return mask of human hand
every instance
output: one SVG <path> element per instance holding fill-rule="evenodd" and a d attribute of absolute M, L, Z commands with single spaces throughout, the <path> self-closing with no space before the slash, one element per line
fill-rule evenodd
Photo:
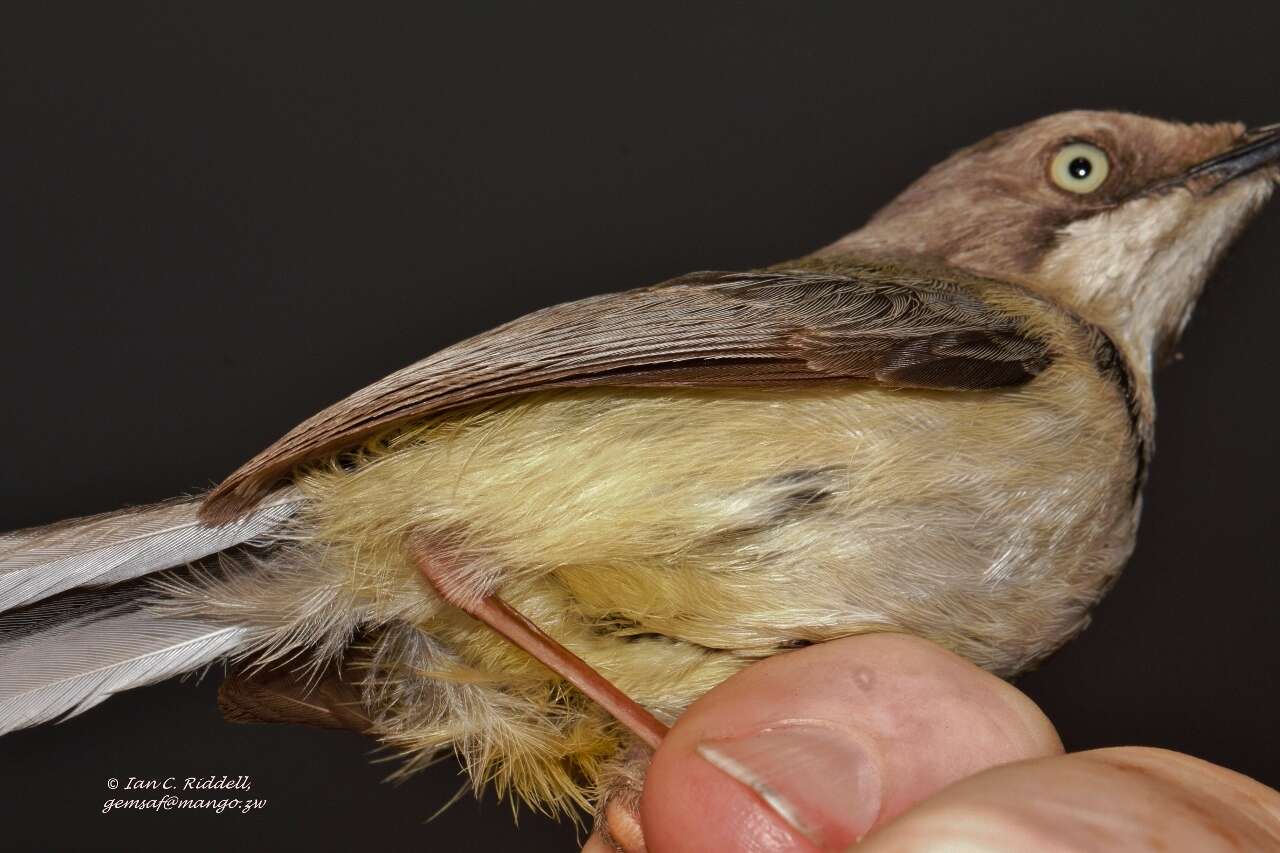
<path fill-rule="evenodd" d="M 880 634 L 829 642 L 766 660 L 736 675 L 698 701 L 680 718 L 652 760 L 639 812 L 649 853 L 680 851 L 805 851 L 843 849 L 867 836 L 859 851 L 1186 850 L 1280 850 L 1280 793 L 1240 774 L 1183 754 L 1138 746 L 1065 754 L 1054 728 L 1037 706 L 1017 689 L 936 646 L 904 635 Z M 583 853 L 608 849 L 595 836 Z"/>

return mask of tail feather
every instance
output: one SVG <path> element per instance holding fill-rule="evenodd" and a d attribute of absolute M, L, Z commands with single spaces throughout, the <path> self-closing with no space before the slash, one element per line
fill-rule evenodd
<path fill-rule="evenodd" d="M 310 543 L 303 522 L 294 517 L 304 501 L 297 489 L 285 489 L 231 524 L 207 525 L 198 518 L 199 498 L 190 498 L 0 535 L 0 734 L 82 713 L 116 693 L 201 668 L 219 660 L 237 661 L 253 656 L 223 699 L 247 719 L 298 719 L 363 729 L 373 724 L 361 710 L 354 682 L 326 685 L 321 677 L 337 667 L 361 623 L 379 624 L 435 606 L 409 581 L 402 597 L 376 612 L 346 581 L 343 564 L 325 559 L 325 550 Z M 289 661 L 289 677 L 256 678 L 259 667 Z"/>
<path fill-rule="evenodd" d="M 374 729 L 375 722 L 360 690 L 361 677 L 353 666 L 329 665 L 320 677 L 305 676 L 292 667 L 259 668 L 250 665 L 232 668 L 219 687 L 218 705 L 228 722 L 302 724 L 331 729 L 347 729 L 364 732 Z"/>
<path fill-rule="evenodd" d="M 77 611 L 76 594 L 0 617 L 0 719 L 0 734 L 86 711 L 117 692 L 149 684 L 196 669 L 234 651 L 243 644 L 246 628 L 211 621 L 163 616 L 147 610 L 124 594 L 109 594 Z M 80 604 L 89 600 L 89 596 L 80 596 Z"/>
<path fill-rule="evenodd" d="M 11 610 L 77 587 L 110 585 L 196 560 L 269 534 L 293 515 L 303 498 L 291 487 L 280 492 L 241 519 L 220 525 L 209 526 L 198 519 L 199 496 L 62 522 L 53 525 L 0 535 L 0 612 Z"/>

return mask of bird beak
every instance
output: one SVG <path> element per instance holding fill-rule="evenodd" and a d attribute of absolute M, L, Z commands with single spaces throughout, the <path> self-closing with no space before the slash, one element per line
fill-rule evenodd
<path fill-rule="evenodd" d="M 1180 182 L 1206 192 L 1211 192 L 1236 179 L 1272 165 L 1280 164 L 1280 123 L 1248 130 L 1241 138 L 1238 144 L 1222 154 L 1196 165 L 1186 172 Z"/>

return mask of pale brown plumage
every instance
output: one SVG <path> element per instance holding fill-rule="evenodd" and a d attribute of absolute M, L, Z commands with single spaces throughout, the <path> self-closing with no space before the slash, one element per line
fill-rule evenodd
<path fill-rule="evenodd" d="M 349 447 L 389 427 L 475 403 L 530 392 L 573 387 L 736 387 L 851 378 L 901 388 L 970 389 L 998 387 L 1028 381 L 1049 363 L 1045 344 L 1030 337 L 1018 319 L 981 300 L 980 292 L 996 283 L 922 278 L 908 270 L 849 264 L 838 272 L 812 272 L 799 265 L 765 273 L 696 272 L 651 288 L 596 297 L 539 311 L 454 346 L 395 373 L 311 417 L 227 478 L 205 501 L 203 513 L 209 521 L 229 521 L 257 503 L 279 479 L 302 464 Z"/>
<path fill-rule="evenodd" d="M 1153 426 L 1152 365 L 1181 331 L 1202 285 L 1224 250 L 1272 192 L 1280 158 L 1280 132 L 1232 125 L 1180 125 L 1115 113 L 1065 113 L 999 134 L 939 164 L 859 230 L 813 255 L 760 272 L 691 274 L 662 285 L 548 308 L 451 347 L 362 390 L 305 422 L 233 474 L 207 497 L 199 512 L 207 524 L 196 542 L 231 549 L 223 562 L 165 576 L 141 603 L 119 588 L 104 610 L 61 596 L 0 620 L 0 664 L 20 664 L 0 687 L 0 731 L 86 708 L 110 693 L 233 653 L 247 661 L 221 696 L 230 718 L 342 725 L 367 731 L 409 755 L 411 768 L 452 746 L 474 776 L 546 808 L 584 805 L 636 787 L 641 757 L 615 723 L 551 673 L 433 594 L 416 570 L 408 542 L 426 542 L 475 595 L 496 591 L 642 704 L 666 719 L 749 661 L 803 644 L 870 630 L 904 630 L 932 639 L 1005 676 L 1026 668 L 1077 632 L 1132 550 Z M 176 545 L 187 560 L 200 556 L 165 507 L 134 512 L 144 543 L 84 543 L 80 552 L 33 553 L 40 531 L 0 539 L 0 610 L 41 596 L 29 579 L 48 561 L 58 561 L 57 589 L 125 580 L 170 564 L 154 555 Z M 75 655 L 117 646 L 130 662 L 81 672 Z M 1050 167 L 1068 144 L 1099 154 L 1062 177 Z M 1105 180 L 1081 192 L 1062 181 L 1106 166 Z M 272 666 L 299 659 L 310 665 L 293 677 Z M 149 646 L 126 632 L 145 624 Z"/>

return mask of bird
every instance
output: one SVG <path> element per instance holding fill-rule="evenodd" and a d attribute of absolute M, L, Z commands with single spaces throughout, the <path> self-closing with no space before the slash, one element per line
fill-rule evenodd
<path fill-rule="evenodd" d="M 366 732 L 403 757 L 406 774 L 453 750 L 474 781 L 548 813 L 593 813 L 606 834 L 633 815 L 648 757 L 670 723 L 698 697 L 755 660 L 840 637 L 890 630 L 928 639 L 1005 678 L 1028 669 L 1078 633 L 1133 551 L 1154 442 L 1154 373 L 1170 356 L 1214 267 L 1280 183 L 1280 125 L 1186 124 L 1121 112 L 1072 110 L 1008 129 L 946 157 L 850 234 L 797 259 L 754 270 L 694 272 L 659 284 L 544 308 L 427 356 L 310 417 L 206 493 L 0 535 L 0 734 L 81 713 L 121 691 L 221 663 L 220 709 L 233 722 L 297 722 Z"/>

